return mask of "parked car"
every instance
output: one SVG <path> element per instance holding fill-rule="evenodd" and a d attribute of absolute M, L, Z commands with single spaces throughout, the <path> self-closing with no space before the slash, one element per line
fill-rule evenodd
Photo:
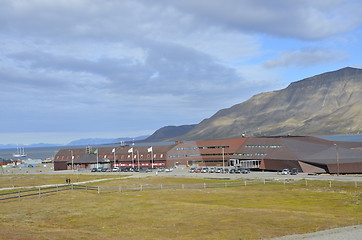
<path fill-rule="evenodd" d="M 201 168 L 197 168 L 196 170 L 195 168 L 195 173 L 200 173 L 201 172 Z"/>
<path fill-rule="evenodd" d="M 290 173 L 289 170 L 290 169 L 283 169 L 281 173 L 283 175 L 288 175 Z"/>
<path fill-rule="evenodd" d="M 139 171 L 141 173 L 145 173 L 153 171 L 152 170 L 148 168 L 140 168 Z"/>
<path fill-rule="evenodd" d="M 215 173 L 216 170 L 215 167 L 211 167 L 209 170 L 209 173 Z"/>
<path fill-rule="evenodd" d="M 115 167 L 111 170 L 114 172 L 118 172 L 119 171 L 119 167 Z"/>
<path fill-rule="evenodd" d="M 298 169 L 296 168 L 292 168 L 290 172 L 290 175 L 297 175 L 298 173 Z"/>
<path fill-rule="evenodd" d="M 97 172 L 102 172 L 103 171 L 103 167 L 98 167 L 97 170 Z"/>
<path fill-rule="evenodd" d="M 229 171 L 230 174 L 234 174 L 236 170 L 237 169 L 232 169 Z"/>
<path fill-rule="evenodd" d="M 208 173 L 208 169 L 209 168 L 205 167 L 201 169 L 201 173 Z"/>
<path fill-rule="evenodd" d="M 189 173 L 194 173 L 196 169 L 197 168 L 190 168 L 189 171 Z"/>
<path fill-rule="evenodd" d="M 167 168 L 166 167 L 165 172 L 172 172 L 173 170 L 173 168 Z"/>
<path fill-rule="evenodd" d="M 243 169 L 242 169 L 241 173 L 243 174 L 247 174 L 250 173 L 250 170 L 247 168 Z"/>
<path fill-rule="evenodd" d="M 237 174 L 241 174 L 242 169 L 238 168 L 236 169 L 235 170 L 236 175 Z"/>
<path fill-rule="evenodd" d="M 93 168 L 92 167 L 91 172 L 97 172 L 97 168 Z"/>

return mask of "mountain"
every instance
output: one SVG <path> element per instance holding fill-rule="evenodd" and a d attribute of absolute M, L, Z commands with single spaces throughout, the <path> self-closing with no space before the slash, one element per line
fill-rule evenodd
<path fill-rule="evenodd" d="M 335 71 L 329 72 L 295 82 L 291 83 L 287 88 L 281 90 L 263 93 L 256 95 L 244 102 L 219 111 L 210 118 L 204 120 L 198 124 L 183 136 L 178 137 L 178 139 L 187 140 L 241 137 L 244 132 L 247 136 L 270 135 L 332 135 L 358 133 L 362 133 L 362 69 L 348 67 Z"/>
<path fill-rule="evenodd" d="M 133 138 L 128 137 L 124 138 L 91 138 L 74 140 L 67 144 L 69 146 L 74 146 L 91 145 L 110 144 L 116 144 L 121 142 L 125 142 L 140 141 L 145 140 L 145 139 L 150 136 L 141 136 Z"/>
<path fill-rule="evenodd" d="M 157 141 L 165 139 L 174 138 L 181 136 L 192 130 L 196 125 L 195 123 L 194 125 L 190 125 L 174 126 L 169 126 L 163 127 L 154 132 L 151 136 L 146 139 L 146 141 Z"/>

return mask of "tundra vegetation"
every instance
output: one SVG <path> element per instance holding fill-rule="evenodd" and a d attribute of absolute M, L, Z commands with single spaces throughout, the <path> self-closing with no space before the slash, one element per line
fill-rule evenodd
<path fill-rule="evenodd" d="M 259 183 L 250 185 L 224 188 L 188 189 L 162 189 L 142 191 L 114 192 L 97 194 L 97 191 L 74 190 L 64 191 L 38 197 L 31 197 L 18 200 L 1 201 L 0 227 L 1 231 L 0 239 L 256 239 L 277 237 L 292 234 L 298 234 L 352 225 L 361 224 L 362 214 L 362 188 L 337 186 L 332 188 L 319 186 L 309 186 L 293 184 L 273 183 Z M 185 184 L 227 182 L 227 180 L 212 180 L 169 177 L 150 177 L 139 179 L 121 179 L 92 184 L 95 186 L 124 186 L 144 184 Z M 46 181 L 54 183 L 59 176 L 48 175 Z M 26 176 L 21 180 L 26 182 Z M 59 183 L 63 183 L 63 177 Z"/>

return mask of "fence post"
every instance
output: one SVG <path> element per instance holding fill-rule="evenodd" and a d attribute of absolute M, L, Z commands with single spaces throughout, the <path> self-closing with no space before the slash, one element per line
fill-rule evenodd
<path fill-rule="evenodd" d="M 182 189 L 184 189 L 184 184 L 182 184 Z"/>
<path fill-rule="evenodd" d="M 40 199 L 41 191 L 40 186 L 38 189 L 39 197 Z"/>
<path fill-rule="evenodd" d="M 163 189 L 163 185 L 161 183 L 160 187 L 161 191 Z"/>
<path fill-rule="evenodd" d="M 58 186 L 58 184 L 56 184 L 56 190 L 57 188 L 56 192 L 58 192 L 59 191 Z"/>
<path fill-rule="evenodd" d="M 225 188 L 227 188 L 227 182 L 225 182 Z"/>
<path fill-rule="evenodd" d="M 308 184 L 307 183 L 307 179 L 305 179 L 305 183 L 306 187 Z"/>
<path fill-rule="evenodd" d="M 265 185 L 266 183 L 266 181 L 264 177 L 263 182 Z"/>
<path fill-rule="evenodd" d="M 248 185 L 247 184 L 246 180 L 244 180 L 244 186 Z"/>
<path fill-rule="evenodd" d="M 202 184 L 204 185 L 204 190 L 206 187 L 206 183 Z"/>
<path fill-rule="evenodd" d="M 355 182 L 355 187 L 357 188 L 358 187 L 357 182 L 356 180 Z"/>
<path fill-rule="evenodd" d="M 100 187 L 98 185 L 98 194 L 100 194 Z"/>
<path fill-rule="evenodd" d="M 119 192 L 122 192 L 122 187 L 123 186 L 119 185 Z"/>
<path fill-rule="evenodd" d="M 18 194 L 18 198 L 20 202 L 21 197 L 21 193 L 20 195 L 21 191 L 19 189 Z"/>
<path fill-rule="evenodd" d="M 142 191 L 142 185 L 140 185 L 140 191 Z"/>
<path fill-rule="evenodd" d="M 330 180 L 329 182 L 329 186 L 331 189 L 332 185 L 332 182 Z"/>
<path fill-rule="evenodd" d="M 74 184 L 72 182 L 71 187 L 72 191 L 73 189 Z"/>

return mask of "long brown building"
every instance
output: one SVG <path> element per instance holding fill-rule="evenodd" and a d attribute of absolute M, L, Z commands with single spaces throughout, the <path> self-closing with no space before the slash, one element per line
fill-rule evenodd
<path fill-rule="evenodd" d="M 279 171 L 286 168 L 297 168 L 300 172 L 327 173 L 362 173 L 362 142 L 333 142 L 314 137 L 307 137 L 279 136 L 277 137 L 264 137 L 242 138 L 209 140 L 185 142 L 179 142 L 169 145 L 145 146 L 132 146 L 104 147 L 93 149 L 89 147 L 80 149 L 64 149 L 59 151 L 56 155 L 54 161 L 54 170 L 61 170 L 84 168 L 88 169 L 100 166 L 109 168 L 116 167 L 149 167 L 202 166 L 228 166 L 254 169 L 256 170 Z"/>

